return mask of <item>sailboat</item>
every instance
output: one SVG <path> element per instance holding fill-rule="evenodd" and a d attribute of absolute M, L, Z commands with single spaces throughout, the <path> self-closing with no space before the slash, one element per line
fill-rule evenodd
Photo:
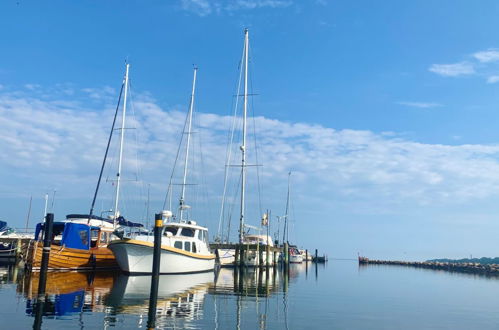
<path fill-rule="evenodd" d="M 94 270 L 117 268 L 115 257 L 107 247 L 110 241 L 115 238 L 113 233 L 126 227 L 131 228 L 143 227 L 143 225 L 128 221 L 119 213 L 119 204 L 123 151 L 129 72 L 129 65 L 127 62 L 125 74 L 120 93 L 107 146 L 89 214 L 68 214 L 64 220 L 53 223 L 53 235 L 50 248 L 49 269 L 64 270 Z M 114 215 L 111 220 L 93 214 L 95 204 L 113 133 L 123 92 L 124 96 L 121 118 L 121 126 L 118 163 L 114 207 Z M 45 223 L 41 222 L 36 225 L 34 240 L 28 251 L 27 264 L 34 270 L 39 270 L 41 263 Z"/>
<path fill-rule="evenodd" d="M 179 222 L 168 221 L 164 226 L 161 244 L 161 251 L 160 274 L 192 273 L 213 270 L 215 262 L 215 255 L 211 253 L 208 242 L 208 229 L 199 225 L 194 221 L 185 218 L 186 210 L 190 208 L 185 202 L 187 179 L 187 168 L 189 156 L 189 150 L 197 72 L 197 68 L 194 68 L 194 73 L 189 110 L 187 116 L 187 131 L 184 130 L 183 135 L 187 135 L 184 164 L 183 181 L 179 206 Z M 136 237 L 113 241 L 108 245 L 116 258 L 119 266 L 122 271 L 133 274 L 146 274 L 152 272 L 154 237 L 149 235 L 136 235 Z M 171 216 L 171 211 L 163 211 L 165 221 Z"/>
<path fill-rule="evenodd" d="M 264 246 L 273 246 L 272 238 L 268 235 L 263 235 L 259 234 L 251 235 L 245 234 L 245 229 L 250 228 L 260 230 L 259 228 L 245 224 L 246 198 L 246 168 L 249 166 L 246 162 L 246 157 L 247 143 L 246 145 L 247 129 L 248 89 L 249 35 L 248 28 L 244 30 L 244 48 L 243 50 L 242 69 L 244 69 L 244 82 L 243 105 L 242 128 L 242 142 L 240 147 L 241 155 L 241 178 L 239 230 L 239 244 L 257 244 L 262 246 L 263 250 L 263 263 L 267 262 L 267 254 Z M 235 261 L 235 249 L 219 249 L 219 261 L 222 266 L 226 266 L 233 265 Z M 245 255 L 242 261 L 246 266 L 257 266 L 262 262 L 259 260 L 260 254 L 256 251 L 249 251 Z M 270 264 L 274 262 L 273 257 L 273 253 L 270 253 L 268 257 Z M 261 223 L 268 226 L 268 222 L 265 214 Z M 223 211 L 223 201 L 222 202 L 222 213 Z"/>
<path fill-rule="evenodd" d="M 289 217 L 290 195 L 290 187 L 291 171 L 288 174 L 288 186 L 287 193 L 286 208 L 285 215 L 280 218 L 284 218 L 285 222 L 284 225 L 283 242 L 287 242 L 289 247 L 289 263 L 299 263 L 303 262 L 303 256 L 296 246 L 289 245 Z"/>

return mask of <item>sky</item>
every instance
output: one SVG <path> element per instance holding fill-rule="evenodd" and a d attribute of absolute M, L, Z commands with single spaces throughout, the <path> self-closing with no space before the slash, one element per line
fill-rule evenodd
<path fill-rule="evenodd" d="M 191 169 L 193 185 L 186 188 L 194 219 L 208 227 L 212 236 L 218 232 L 228 137 L 232 118 L 245 28 L 249 28 L 251 104 L 249 159 L 256 166 L 248 169 L 248 223 L 258 225 L 262 210 L 272 210 L 271 232 L 276 232 L 276 216 L 285 214 L 288 172 L 291 176 L 290 240 L 299 246 L 340 258 L 354 258 L 359 254 L 374 258 L 417 260 L 446 257 L 498 256 L 499 204 L 499 4 L 495 1 L 411 1 L 255 0 L 83 1 L 5 1 L 0 2 L 0 216 L 13 227 L 24 227 L 28 218 L 29 200 L 33 199 L 28 226 L 32 227 L 43 215 L 45 193 L 50 195 L 49 208 L 59 219 L 70 213 L 88 213 L 124 73 L 125 62 L 130 63 L 129 115 L 125 156 L 122 212 L 129 218 L 147 222 L 155 212 L 162 210 L 189 102 L 193 65 L 199 66 L 195 106 L 195 125 Z M 117 150 L 113 143 L 95 213 L 108 211 L 111 206 Z M 228 201 L 237 201 L 236 183 L 230 185 Z M 237 220 L 237 204 L 228 208 Z M 238 162 L 237 141 L 232 163 Z M 177 168 L 173 183 L 179 180 Z"/>

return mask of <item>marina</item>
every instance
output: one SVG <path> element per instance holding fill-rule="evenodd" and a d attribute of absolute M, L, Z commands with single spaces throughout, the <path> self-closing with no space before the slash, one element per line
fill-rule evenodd
<path fill-rule="evenodd" d="M 0 149 L 0 328 L 45 330 L 74 329 L 257 329 L 261 330 L 342 329 L 396 330 L 443 329 L 497 329 L 499 324 L 499 250 L 497 244 L 499 204 L 499 40 L 499 5 L 493 1 L 396 1 L 378 2 L 334 0 L 176 0 L 151 2 L 107 0 L 88 4 L 75 1 L 44 2 L 19 0 L 0 2 Z"/>

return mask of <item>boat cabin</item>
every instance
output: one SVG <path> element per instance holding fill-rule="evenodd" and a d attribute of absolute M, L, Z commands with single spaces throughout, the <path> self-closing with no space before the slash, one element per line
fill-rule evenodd
<path fill-rule="evenodd" d="M 208 229 L 197 225 L 195 221 L 185 221 L 187 222 L 173 223 L 169 223 L 164 226 L 164 237 L 169 240 L 171 246 L 188 252 L 197 253 L 209 251 L 208 233 Z"/>
<path fill-rule="evenodd" d="M 107 246 L 111 238 L 112 232 L 102 230 L 102 228 L 85 224 L 69 222 L 54 222 L 53 227 L 53 231 L 51 240 L 51 244 L 63 246 L 69 248 L 87 250 L 98 247 Z M 36 225 L 35 240 L 39 241 L 43 240 L 45 223 L 40 223 Z"/>

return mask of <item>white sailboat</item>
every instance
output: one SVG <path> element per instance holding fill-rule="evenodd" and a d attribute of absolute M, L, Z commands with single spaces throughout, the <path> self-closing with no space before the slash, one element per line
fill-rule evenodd
<path fill-rule="evenodd" d="M 216 256 L 210 252 L 208 241 L 208 229 L 199 225 L 193 220 L 184 219 L 184 211 L 190 207 L 185 204 L 185 192 L 189 154 L 190 139 L 197 72 L 197 68 L 194 68 L 194 73 L 189 111 L 187 115 L 187 132 L 182 132 L 187 135 L 181 196 L 179 202 L 179 222 L 167 222 L 163 229 L 161 245 L 161 251 L 160 274 L 192 273 L 213 270 Z M 127 273 L 138 274 L 146 274 L 152 272 L 154 237 L 147 235 L 138 235 L 133 238 L 110 242 L 109 247 L 115 256 L 121 270 Z M 164 218 L 168 219 L 172 213 L 168 211 L 164 211 Z"/>
<path fill-rule="evenodd" d="M 273 246 L 272 239 L 267 235 L 245 235 L 245 228 L 253 228 L 259 230 L 261 229 L 245 224 L 246 198 L 246 167 L 248 166 L 246 162 L 246 153 L 247 121 L 248 95 L 248 66 L 249 58 L 248 54 L 249 50 L 249 34 L 248 29 L 245 29 L 245 36 L 244 40 L 243 57 L 242 61 L 244 70 L 244 82 L 243 105 L 242 128 L 242 142 L 240 146 L 241 156 L 241 178 L 239 232 L 239 244 L 258 244 L 262 245 L 263 253 L 263 264 L 267 259 L 265 247 L 267 245 Z M 235 249 L 219 249 L 219 261 L 222 266 L 234 265 L 235 260 Z M 242 262 L 247 266 L 258 266 L 260 263 L 258 251 L 248 251 Z M 273 253 L 270 253 L 269 258 L 270 263 L 273 263 Z M 223 211 L 223 201 L 222 203 L 222 213 Z M 225 186 L 224 191 L 225 194 Z"/>

